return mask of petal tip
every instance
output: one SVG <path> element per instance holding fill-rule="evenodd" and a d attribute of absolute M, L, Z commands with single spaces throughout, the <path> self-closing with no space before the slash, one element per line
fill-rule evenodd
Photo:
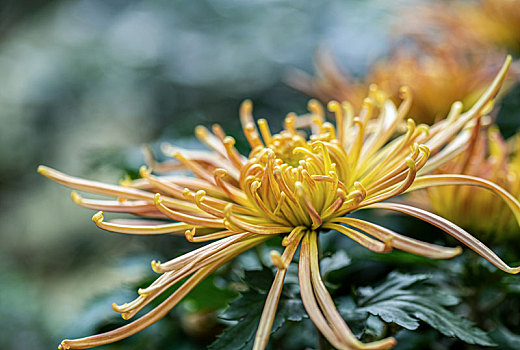
<path fill-rule="evenodd" d="M 37 172 L 42 175 L 47 177 L 51 169 L 48 167 L 43 165 L 39 165 L 37 168 Z"/>
<path fill-rule="evenodd" d="M 508 271 L 512 274 L 516 274 L 520 273 L 520 265 L 519 267 L 511 268 L 511 271 Z"/>
<path fill-rule="evenodd" d="M 72 191 L 71 194 L 71 198 L 73 202 L 77 204 L 81 204 L 83 199 L 82 199 L 81 195 L 79 195 L 76 191 Z"/>
<path fill-rule="evenodd" d="M 97 213 L 93 215 L 92 220 L 94 223 L 98 224 L 102 222 L 103 222 L 104 217 L 103 215 L 103 211 L 98 211 Z"/>
<path fill-rule="evenodd" d="M 70 345 L 67 342 L 67 340 L 63 340 L 58 347 L 58 350 L 68 350 L 70 349 Z"/>

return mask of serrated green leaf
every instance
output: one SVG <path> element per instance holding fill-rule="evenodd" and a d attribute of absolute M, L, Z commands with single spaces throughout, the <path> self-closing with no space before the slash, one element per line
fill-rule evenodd
<path fill-rule="evenodd" d="M 214 350 L 241 350 L 248 346 L 253 340 L 264 305 L 269 288 L 265 288 L 266 282 L 262 279 L 267 278 L 269 283 L 272 283 L 273 277 L 271 270 L 264 268 L 263 270 L 245 271 L 245 278 L 251 287 L 248 291 L 243 292 L 239 297 L 232 301 L 227 309 L 220 317 L 227 320 L 236 321 L 236 324 L 230 326 L 210 345 L 209 349 Z M 306 317 L 306 313 L 302 303 L 299 298 L 294 297 L 292 293 L 284 292 L 281 296 L 272 328 L 271 334 L 277 331 L 288 321 L 297 322 Z M 290 286 L 285 285 L 284 291 Z"/>
<path fill-rule="evenodd" d="M 418 320 L 413 313 L 413 310 L 407 309 L 408 303 L 402 303 L 396 300 L 391 301 L 381 301 L 376 303 L 372 305 L 361 308 L 361 310 L 380 317 L 384 321 L 387 323 L 395 323 L 404 328 L 411 330 L 417 329 L 420 325 Z"/>
<path fill-rule="evenodd" d="M 385 336 L 384 335 L 386 328 L 386 324 L 378 317 L 371 315 L 367 318 L 364 334 L 369 337 L 369 338 L 374 340 L 381 339 Z"/>
<path fill-rule="evenodd" d="M 330 256 L 321 259 L 320 264 L 320 272 L 325 279 L 329 273 L 342 269 L 350 265 L 351 260 L 348 256 L 343 250 L 340 250 Z"/>
<path fill-rule="evenodd" d="M 408 288 L 419 282 L 427 281 L 431 276 L 422 274 L 410 275 L 391 272 L 384 283 L 375 288 L 367 287 L 359 288 L 358 293 L 360 296 L 358 303 L 362 305 L 370 303 L 374 303 L 381 300 L 387 300 L 402 294 L 410 294 Z"/>
<path fill-rule="evenodd" d="M 262 307 L 265 300 L 266 295 L 257 292 L 252 290 L 244 292 L 238 297 L 234 300 L 230 302 L 229 306 L 222 315 L 218 316 L 221 318 L 227 320 L 238 320 L 250 314 L 255 310 Z"/>
<path fill-rule="evenodd" d="M 243 280 L 249 287 L 257 291 L 262 292 L 267 292 L 271 287 L 272 282 L 274 278 L 274 275 L 272 271 L 264 266 L 262 270 L 247 270 L 244 272 L 244 276 Z"/>
<path fill-rule="evenodd" d="M 340 298 L 337 300 L 338 304 L 338 310 L 349 326 L 356 337 L 362 338 L 367 328 L 366 324 L 367 320 L 370 315 L 366 312 L 360 311 L 356 308 L 356 305 L 352 298 L 348 297 L 349 298 Z"/>
<path fill-rule="evenodd" d="M 240 350 L 245 348 L 252 340 L 256 331 L 259 318 L 252 312 L 235 324 L 226 328 L 208 348 L 211 350 Z"/>
<path fill-rule="evenodd" d="M 281 298 L 278 309 L 273 326 L 272 333 L 278 330 L 287 321 L 298 322 L 302 320 L 307 317 L 306 312 L 300 299 L 292 298 Z"/>
<path fill-rule="evenodd" d="M 446 309 L 447 306 L 452 306 L 458 303 L 458 298 L 425 283 L 430 277 L 426 275 L 409 275 L 392 272 L 382 284 L 375 288 L 360 288 L 358 291 L 360 295 L 357 312 L 367 312 L 372 315 L 378 316 L 387 323 L 394 323 L 409 330 L 418 329 L 421 320 L 447 336 L 456 337 L 467 343 L 488 346 L 495 345 L 485 332 L 475 326 L 469 321 Z"/>

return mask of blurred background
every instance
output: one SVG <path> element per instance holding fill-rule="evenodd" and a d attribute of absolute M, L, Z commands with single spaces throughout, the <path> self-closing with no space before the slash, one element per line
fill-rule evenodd
<path fill-rule="evenodd" d="M 391 27 L 401 18 L 397 6 L 408 10 L 418 3 L 410 1 L 388 2 L 381 0 L 269 1 L 204 0 L 200 1 L 40 0 L 3 0 L 0 5 L 0 186 L 0 319 L 0 348 L 53 349 L 66 337 L 84 336 L 96 331 L 100 320 L 115 318 L 109 304 L 128 300 L 135 285 L 152 276 L 149 261 L 170 258 L 189 248 L 182 240 L 169 237 L 134 237 L 100 231 L 90 220 L 92 213 L 73 204 L 69 197 L 70 191 L 36 174 L 37 165 L 44 164 L 73 175 L 115 183 L 128 174 L 134 174 L 142 163 L 141 144 L 155 146 L 166 140 L 185 147 L 199 147 L 191 135 L 195 125 L 219 123 L 231 134 L 241 137 L 237 115 L 239 103 L 248 97 L 253 100 L 256 116 L 267 118 L 276 131 L 287 112 L 304 113 L 309 96 L 286 84 L 294 75 L 294 68 L 312 75 L 317 47 L 327 47 L 342 68 L 355 78 L 364 76 L 371 65 L 390 51 Z M 165 326 L 158 325 L 148 334 L 162 334 Z M 144 344 L 134 348 L 155 348 Z"/>

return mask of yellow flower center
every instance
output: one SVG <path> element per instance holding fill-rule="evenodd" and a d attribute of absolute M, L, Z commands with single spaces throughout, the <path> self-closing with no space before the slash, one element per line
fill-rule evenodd
<path fill-rule="evenodd" d="M 251 202 L 263 216 L 274 223 L 294 227 L 303 226 L 308 228 L 317 229 L 330 217 L 343 214 L 348 211 L 348 204 L 359 203 L 363 196 L 363 191 L 354 189 L 347 198 L 348 190 L 345 185 L 348 171 L 337 164 L 348 164 L 341 161 L 346 159 L 346 152 L 335 137 L 335 129 L 330 123 L 324 123 L 320 125 L 322 132 L 308 140 L 304 134 L 294 128 L 294 119 L 290 115 L 286 120 L 286 129 L 280 133 L 272 136 L 267 134 L 264 122 L 259 123 L 266 145 L 253 148 L 246 165 L 242 169 L 240 179 L 241 187 Z"/>

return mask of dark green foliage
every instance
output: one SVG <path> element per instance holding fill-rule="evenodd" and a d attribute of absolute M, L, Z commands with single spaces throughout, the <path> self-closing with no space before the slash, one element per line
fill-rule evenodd
<path fill-rule="evenodd" d="M 497 328 L 490 333 L 491 338 L 496 342 L 501 350 L 511 350 L 520 349 L 520 336 L 513 333 L 503 325 L 498 325 Z"/>
<path fill-rule="evenodd" d="M 220 316 L 222 319 L 235 322 L 224 331 L 209 348 L 210 350 L 225 349 L 242 349 L 250 345 L 255 335 L 258 324 L 264 305 L 267 294 L 274 276 L 270 269 L 265 268 L 257 271 L 246 271 L 244 281 L 250 288 L 241 294 L 238 298 L 231 302 L 229 308 Z M 300 299 L 293 294 L 294 287 L 291 283 L 287 283 L 281 296 L 272 329 L 272 333 L 278 331 L 287 321 L 298 322 L 302 320 L 306 315 L 303 305 Z"/>
<path fill-rule="evenodd" d="M 363 287 L 352 290 L 353 298 L 348 296 L 335 298 L 338 303 L 338 308 L 354 333 L 364 341 L 374 341 L 397 333 L 405 344 L 410 341 L 417 346 L 405 349 L 424 349 L 425 339 L 413 339 L 415 332 L 401 332 L 402 329 L 419 331 L 419 334 L 431 334 L 430 341 L 449 344 L 457 344 L 453 341 L 439 339 L 439 334 L 460 339 L 466 343 L 487 346 L 495 345 L 494 341 L 482 330 L 452 310 L 461 301 L 453 290 L 448 290 L 438 279 L 426 274 L 406 274 L 392 272 L 375 287 Z M 210 347 L 210 349 L 240 349 L 249 348 L 252 344 L 260 317 L 273 277 L 272 271 L 266 267 L 261 270 L 245 271 L 243 281 L 249 288 L 232 302 L 227 310 L 221 315 L 222 319 L 233 322 Z M 304 327 L 302 320 L 307 317 L 297 292 L 298 288 L 295 283 L 286 283 L 278 308 L 272 332 L 282 332 L 280 338 L 284 348 L 299 348 L 303 344 L 295 345 L 288 339 L 297 335 Z M 327 277 L 333 274 L 337 274 L 349 267 L 351 261 L 345 252 L 339 251 L 322 259 L 321 271 L 327 284 Z M 441 333 L 432 333 L 421 327 L 421 321 Z M 287 321 L 297 322 L 293 330 L 283 327 Z M 289 271 L 287 278 L 296 277 L 294 271 Z M 330 289 L 333 295 L 337 288 L 334 284 Z M 511 341 L 511 336 L 502 342 Z M 501 337 L 510 334 L 502 332 Z M 313 342 L 310 338 L 304 341 Z"/>
<path fill-rule="evenodd" d="M 431 277 L 427 275 L 411 275 L 392 272 L 384 282 L 375 288 L 367 287 L 358 289 L 357 312 L 364 312 L 378 316 L 386 323 L 394 323 L 408 330 L 414 330 L 418 328 L 421 320 L 448 337 L 456 337 L 467 343 L 488 346 L 495 345 L 485 332 L 475 326 L 470 322 L 447 309 L 447 308 L 458 304 L 460 300 L 452 294 L 444 291 L 436 286 L 426 283 Z"/>
<path fill-rule="evenodd" d="M 326 279 L 330 273 L 334 273 L 332 272 L 345 268 L 350 265 L 351 261 L 350 257 L 342 250 L 341 250 L 329 256 L 323 258 L 320 262 L 320 269 L 321 275 Z"/>

